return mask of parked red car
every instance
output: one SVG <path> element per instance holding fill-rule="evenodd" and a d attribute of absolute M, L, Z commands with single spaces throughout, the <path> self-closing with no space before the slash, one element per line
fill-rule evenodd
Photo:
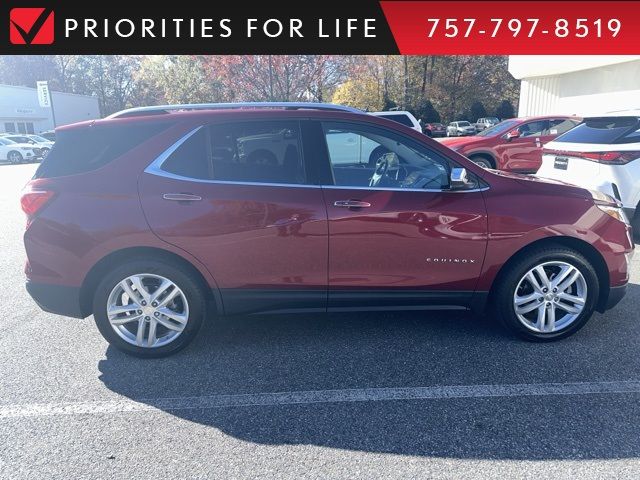
<path fill-rule="evenodd" d="M 28 220 L 25 234 L 27 289 L 43 310 L 78 318 L 93 314 L 100 332 L 113 345 L 132 354 L 149 357 L 171 354 L 188 344 L 211 315 L 401 309 L 418 310 L 447 307 L 483 311 L 488 304 L 505 325 L 526 339 L 544 341 L 566 337 L 584 326 L 594 310 L 603 311 L 615 305 L 625 293 L 632 244 L 628 226 L 615 200 L 596 192 L 541 179 L 487 170 L 408 127 L 342 106 L 286 103 L 155 107 L 126 110 L 105 119 L 58 128 L 56 144 L 24 191 L 21 201 Z"/>
<path fill-rule="evenodd" d="M 426 123 L 423 128 L 423 132 L 427 135 L 431 137 L 446 137 L 446 127 L 441 123 Z"/>
<path fill-rule="evenodd" d="M 494 126 L 486 129 L 474 136 L 442 139 L 441 143 L 465 156 L 483 167 L 488 168 L 523 173 L 535 173 L 541 165 L 542 159 L 542 146 L 579 124 L 581 119 L 576 117 L 560 116 L 548 116 L 544 117 L 532 117 L 511 119 L 505 120 Z"/>

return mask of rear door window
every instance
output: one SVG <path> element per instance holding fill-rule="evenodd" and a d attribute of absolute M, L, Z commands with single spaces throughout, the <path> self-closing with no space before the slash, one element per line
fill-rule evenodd
<path fill-rule="evenodd" d="M 211 144 L 213 167 L 213 176 L 214 180 L 266 183 L 299 184 L 305 183 L 305 177 L 302 154 L 299 124 L 294 121 L 283 121 L 279 122 L 252 122 L 215 126 L 211 128 L 210 144 Z"/>
<path fill-rule="evenodd" d="M 586 120 L 575 128 L 567 132 L 555 140 L 559 142 L 576 143 L 601 144 L 626 143 L 628 143 L 629 135 L 638 130 L 639 122 L 637 117 L 600 117 Z"/>
<path fill-rule="evenodd" d="M 257 183 L 305 184 L 306 180 L 300 140 L 300 129 L 297 121 L 282 121 L 280 122 L 249 122 L 202 127 L 174 151 L 162 165 L 162 169 L 180 176 L 197 179 Z"/>

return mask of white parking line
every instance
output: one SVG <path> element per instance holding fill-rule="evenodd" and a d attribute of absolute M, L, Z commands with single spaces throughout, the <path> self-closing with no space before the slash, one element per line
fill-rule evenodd
<path fill-rule="evenodd" d="M 0 419 L 49 416 L 95 414 L 108 414 L 130 412 L 223 408 L 253 406 L 281 406 L 322 403 L 371 402 L 405 400 L 430 400 L 468 398 L 537 396 L 550 396 L 640 393 L 640 381 L 611 382 L 557 383 L 496 385 L 478 385 L 384 388 L 374 388 L 244 394 L 239 394 L 131 400 L 95 401 L 59 403 L 0 405 Z"/>

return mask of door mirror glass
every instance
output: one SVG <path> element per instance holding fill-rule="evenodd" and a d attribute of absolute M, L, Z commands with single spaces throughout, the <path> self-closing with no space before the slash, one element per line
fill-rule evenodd
<path fill-rule="evenodd" d="M 465 168 L 454 167 L 456 168 L 452 168 L 450 176 L 450 185 L 452 189 L 461 188 L 466 187 L 469 183 L 468 174 Z"/>
<path fill-rule="evenodd" d="M 514 129 L 507 133 L 506 138 L 508 140 L 509 140 L 520 137 L 520 132 L 518 129 Z"/>

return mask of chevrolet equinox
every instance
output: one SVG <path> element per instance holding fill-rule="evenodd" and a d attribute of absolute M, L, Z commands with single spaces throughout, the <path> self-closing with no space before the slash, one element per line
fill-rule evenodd
<path fill-rule="evenodd" d="M 554 181 L 483 169 L 461 155 L 403 125 L 347 107 L 326 104 L 260 103 L 161 106 L 129 109 L 102 119 L 57 128 L 55 145 L 23 192 L 21 205 L 28 218 L 25 235 L 27 290 L 43 310 L 80 319 L 92 314 L 102 335 L 114 346 L 134 355 L 149 357 L 169 355 L 189 344 L 205 321 L 215 315 L 460 308 L 480 312 L 489 311 L 509 329 L 528 340 L 545 341 L 567 337 L 582 327 L 595 311 L 610 309 L 623 297 L 628 279 L 628 265 L 633 249 L 628 222 L 618 203 L 607 195 Z"/>

